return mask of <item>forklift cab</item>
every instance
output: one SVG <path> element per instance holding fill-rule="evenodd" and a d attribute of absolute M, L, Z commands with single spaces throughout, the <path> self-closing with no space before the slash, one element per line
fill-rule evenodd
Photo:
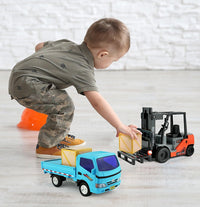
<path fill-rule="evenodd" d="M 164 118 L 164 122 L 161 127 L 158 133 L 156 133 L 156 140 L 155 140 L 157 144 L 167 144 L 172 145 L 172 150 L 175 149 L 177 143 L 179 143 L 179 141 L 185 138 L 187 138 L 187 132 L 186 117 L 186 113 L 184 112 L 162 112 L 162 117 Z M 182 131 L 180 131 L 180 124 L 182 128 Z"/>
<path fill-rule="evenodd" d="M 186 117 L 186 113 L 184 112 L 152 112 L 152 108 L 143 108 L 143 111 L 141 115 L 141 129 L 142 131 L 146 131 L 150 133 L 152 133 L 150 146 L 153 147 L 155 143 L 160 144 L 165 144 L 170 143 L 173 138 L 187 138 L 187 130 Z M 161 125 L 161 127 L 157 132 L 157 128 L 160 127 L 157 122 L 160 121 Z M 179 121 L 177 124 L 177 119 L 175 122 L 175 117 L 179 117 Z M 180 132 L 180 125 L 183 126 L 182 130 L 184 131 Z M 180 119 L 182 116 L 182 120 Z"/>

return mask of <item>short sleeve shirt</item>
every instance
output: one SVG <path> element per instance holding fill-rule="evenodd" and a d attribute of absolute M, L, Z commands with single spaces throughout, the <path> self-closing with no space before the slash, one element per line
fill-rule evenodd
<path fill-rule="evenodd" d="M 44 46 L 39 50 L 32 55 L 18 63 L 14 68 L 11 75 L 9 86 L 9 91 L 12 95 L 13 86 L 16 81 L 21 77 L 26 76 L 37 78 L 43 81 L 48 83 L 52 83 L 59 89 L 63 89 L 73 85 L 76 89 L 78 93 L 82 94 L 86 91 L 97 91 L 94 70 L 94 64 L 93 57 L 90 51 L 84 41 L 80 46 L 71 41 L 63 39 L 64 40 L 60 40 L 52 42 L 45 42 Z"/>

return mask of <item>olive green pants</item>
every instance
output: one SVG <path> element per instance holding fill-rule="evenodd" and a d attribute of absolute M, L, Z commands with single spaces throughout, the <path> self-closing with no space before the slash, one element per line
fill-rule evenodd
<path fill-rule="evenodd" d="M 48 115 L 46 123 L 40 130 L 38 138 L 38 144 L 43 147 L 50 148 L 56 146 L 59 142 L 63 140 L 70 130 L 70 126 L 73 118 L 74 110 L 74 105 L 70 97 L 65 90 L 57 89 L 55 85 L 47 83 L 41 81 L 36 78 L 27 77 L 23 77 L 18 81 L 16 82 L 15 87 L 15 93 L 10 95 L 19 103 L 27 108 L 29 108 L 41 113 L 47 114 Z"/>

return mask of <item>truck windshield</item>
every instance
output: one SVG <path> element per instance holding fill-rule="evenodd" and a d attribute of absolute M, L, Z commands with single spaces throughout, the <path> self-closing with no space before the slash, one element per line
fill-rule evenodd
<path fill-rule="evenodd" d="M 113 155 L 109 156 L 100 158 L 97 159 L 97 163 L 99 171 L 107 171 L 112 170 L 118 167 L 119 165 L 118 161 L 115 155 Z"/>

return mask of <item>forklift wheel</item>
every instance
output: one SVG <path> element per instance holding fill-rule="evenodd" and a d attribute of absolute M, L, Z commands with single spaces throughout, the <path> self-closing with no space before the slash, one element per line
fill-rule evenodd
<path fill-rule="evenodd" d="M 186 150 L 186 156 L 192 156 L 194 152 L 194 148 L 193 145 L 189 145 Z"/>
<path fill-rule="evenodd" d="M 156 154 L 156 160 L 157 162 L 162 163 L 166 162 L 170 157 L 170 153 L 169 149 L 168 149 L 165 147 L 161 147 L 157 149 Z"/>

